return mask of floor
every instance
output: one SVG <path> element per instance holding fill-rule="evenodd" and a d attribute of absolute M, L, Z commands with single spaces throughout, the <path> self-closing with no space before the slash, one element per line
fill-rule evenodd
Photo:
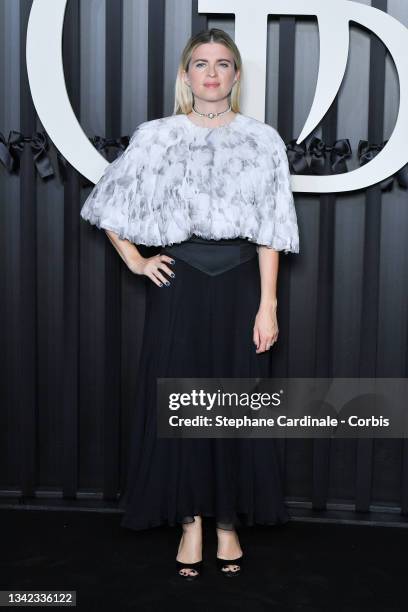
<path fill-rule="evenodd" d="M 400 528 L 291 521 L 284 526 L 243 528 L 239 532 L 241 545 L 246 555 L 246 563 L 239 578 L 226 580 L 215 568 L 216 538 L 213 518 L 204 518 L 204 571 L 199 582 L 185 582 L 176 575 L 174 560 L 181 532 L 178 528 L 162 527 L 141 531 L 134 531 L 120 527 L 121 513 L 0 509 L 1 525 L 0 590 L 76 590 L 77 609 L 89 611 L 122 610 L 152 611 L 172 609 L 195 611 L 258 611 L 359 612 L 363 611 L 400 612 L 408 610 L 406 553 L 408 545 L 408 529 Z"/>

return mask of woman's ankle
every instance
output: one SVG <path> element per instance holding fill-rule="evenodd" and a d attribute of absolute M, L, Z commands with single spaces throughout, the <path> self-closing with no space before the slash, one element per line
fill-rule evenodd
<path fill-rule="evenodd" d="M 239 537 L 235 528 L 231 529 L 226 529 L 218 527 L 216 527 L 216 530 L 217 536 L 235 537 Z"/>
<path fill-rule="evenodd" d="M 217 548 L 217 555 L 226 555 L 229 559 L 231 553 L 234 557 L 243 554 L 243 552 L 239 538 L 237 533 L 234 528 L 234 530 L 224 530 L 220 528 L 217 528 L 218 545 Z"/>
<path fill-rule="evenodd" d="M 202 560 L 202 550 L 203 542 L 201 524 L 202 523 L 198 521 L 187 523 L 182 523 L 183 528 L 176 559 L 182 562 L 196 562 Z"/>
<path fill-rule="evenodd" d="M 189 530 L 194 530 L 200 528 L 202 528 L 202 521 L 201 516 L 193 516 L 194 520 L 192 521 L 184 522 L 180 525 L 182 525 L 183 532 L 185 532 Z"/>

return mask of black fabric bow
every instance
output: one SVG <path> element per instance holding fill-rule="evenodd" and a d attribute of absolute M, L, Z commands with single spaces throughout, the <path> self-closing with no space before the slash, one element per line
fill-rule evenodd
<path fill-rule="evenodd" d="M 383 141 L 381 144 L 371 143 L 366 140 L 360 140 L 358 147 L 358 155 L 360 166 L 362 166 L 369 162 L 381 152 L 388 142 L 388 140 Z M 395 180 L 396 180 L 401 188 L 408 189 L 408 164 L 406 164 L 396 173 L 381 182 L 380 187 L 382 191 L 389 191 L 393 188 Z"/>
<path fill-rule="evenodd" d="M 30 146 L 33 153 L 33 156 L 36 168 L 41 178 L 44 179 L 55 175 L 55 173 L 48 152 L 49 144 L 45 132 L 36 132 L 29 141 Z"/>
<path fill-rule="evenodd" d="M 129 136 L 125 136 L 117 138 L 107 138 L 99 136 L 95 136 L 89 139 L 98 151 L 105 150 L 110 147 L 119 148 L 117 149 L 125 150 L 129 143 Z"/>
<path fill-rule="evenodd" d="M 109 147 L 113 147 L 123 151 L 129 146 L 130 136 L 125 136 L 110 139 L 98 136 L 89 137 L 89 140 L 99 152 L 105 151 Z M 62 154 L 57 149 L 57 159 L 60 177 L 64 183 L 67 178 L 67 169 L 70 164 Z M 93 183 L 81 174 L 81 186 L 85 188 L 93 186 Z"/>
<path fill-rule="evenodd" d="M 297 144 L 295 138 L 286 145 L 287 151 L 287 155 L 290 169 L 293 174 L 310 174 L 310 169 L 309 164 L 306 158 L 307 150 L 306 143 Z"/>
<path fill-rule="evenodd" d="M 19 132 L 14 130 L 9 132 L 7 143 L 4 136 L 1 132 L 0 135 L 0 161 L 8 172 L 11 173 L 19 169 L 19 155 L 22 151 L 24 147 L 24 143 L 27 139 Z"/>
<path fill-rule="evenodd" d="M 328 145 L 318 137 L 314 136 L 310 141 L 308 150 L 311 156 L 310 168 L 312 174 L 321 175 L 326 174 L 326 154 L 330 152 L 330 166 L 328 169 L 334 174 L 344 173 L 348 171 L 347 165 L 345 159 L 351 156 L 352 152 L 349 139 L 341 139 L 334 142 L 333 146 Z"/>
<path fill-rule="evenodd" d="M 110 146 L 123 151 L 129 146 L 130 136 L 124 136 L 117 138 L 107 138 L 96 135 L 96 136 L 89 138 L 90 142 L 94 145 L 97 150 L 106 152 L 106 151 Z M 93 183 L 86 178 L 82 176 L 81 185 L 85 188 L 93 186 Z"/>
<path fill-rule="evenodd" d="M 49 157 L 48 150 L 48 141 L 45 132 L 37 132 L 31 137 L 26 137 L 18 131 L 10 130 L 8 141 L 6 142 L 3 134 L 0 132 L 0 161 L 9 173 L 18 170 L 20 165 L 20 160 L 19 156 L 24 149 L 25 143 L 29 143 L 37 170 L 41 178 L 46 178 L 54 175 L 54 170 Z"/>

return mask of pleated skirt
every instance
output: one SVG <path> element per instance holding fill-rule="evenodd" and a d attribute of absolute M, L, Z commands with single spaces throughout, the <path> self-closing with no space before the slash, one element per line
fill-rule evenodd
<path fill-rule="evenodd" d="M 251 254 L 245 240 L 223 241 L 208 241 L 194 238 L 176 247 L 163 247 L 160 252 L 171 256 L 176 263 L 168 266 L 176 273 L 169 286 L 158 287 L 150 278 L 147 286 L 145 323 L 137 378 L 138 382 L 129 435 L 129 457 L 126 484 L 118 505 L 124 512 L 120 526 L 136 530 L 165 525 L 175 526 L 193 521 L 195 515 L 214 517 L 218 528 L 231 529 L 242 526 L 271 525 L 288 522 L 289 515 L 284 502 L 282 473 L 275 438 L 159 438 L 157 434 L 157 378 L 172 377 L 210 378 L 214 377 L 243 378 L 271 377 L 272 350 L 257 354 L 253 338 L 253 329 L 261 294 L 259 265 L 256 251 Z"/>

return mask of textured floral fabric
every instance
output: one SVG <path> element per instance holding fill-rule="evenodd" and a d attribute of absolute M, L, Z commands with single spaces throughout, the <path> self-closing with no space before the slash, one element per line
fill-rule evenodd
<path fill-rule="evenodd" d="M 279 251 L 299 253 L 299 243 L 297 219 L 290 183 L 290 174 L 285 144 L 274 127 L 238 112 L 232 121 L 222 127 L 208 128 L 196 125 L 183 113 L 141 123 L 132 135 L 127 149 L 108 166 L 86 200 L 80 212 L 81 217 L 100 228 L 111 230 L 136 245 L 165 246 L 185 241 L 193 235 L 216 240 L 241 237 Z"/>

